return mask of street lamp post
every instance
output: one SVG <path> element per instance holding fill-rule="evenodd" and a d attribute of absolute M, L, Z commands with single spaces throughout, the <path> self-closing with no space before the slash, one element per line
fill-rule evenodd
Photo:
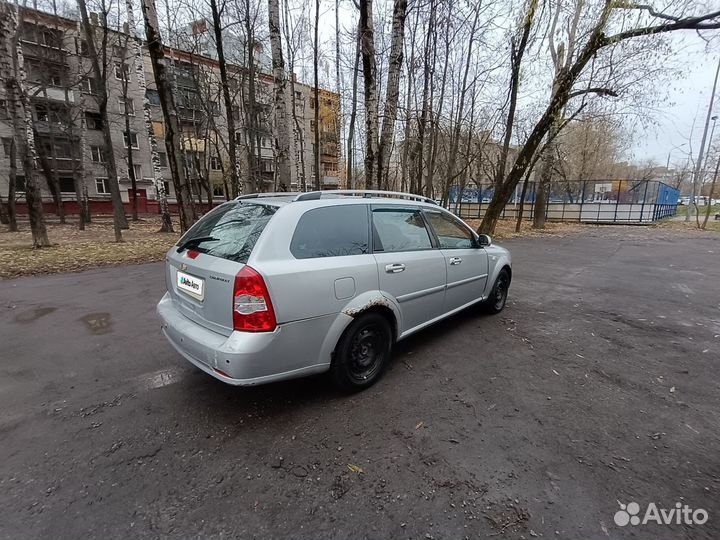
<path fill-rule="evenodd" d="M 692 213 L 697 213 L 697 206 L 695 201 L 698 189 L 698 184 L 700 176 L 703 170 L 703 160 L 708 130 L 712 114 L 713 106 L 718 79 L 720 72 L 720 58 L 719 58 L 713 85 L 704 128 L 703 135 L 700 146 L 698 157 L 694 171 L 693 178 L 691 200 L 688 206 L 685 222 L 689 222 Z"/>

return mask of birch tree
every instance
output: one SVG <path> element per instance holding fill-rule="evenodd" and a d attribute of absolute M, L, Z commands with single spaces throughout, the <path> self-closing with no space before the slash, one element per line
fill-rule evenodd
<path fill-rule="evenodd" d="M 134 13 L 133 0 L 125 1 L 129 32 L 132 37 L 132 46 L 138 83 L 143 99 L 143 115 L 145 127 L 151 151 L 151 158 L 153 174 L 153 180 L 160 208 L 161 224 L 160 232 L 174 232 L 172 221 L 169 209 L 158 149 L 157 140 L 153 129 L 150 102 L 147 96 L 147 83 L 145 75 L 143 50 L 141 41 L 138 36 Z"/>
<path fill-rule="evenodd" d="M 378 151 L 378 113 L 377 72 L 373 17 L 373 0 L 360 0 L 360 22 L 359 27 L 364 86 L 365 120 L 365 181 L 366 189 L 375 189 L 377 155 Z"/>
<path fill-rule="evenodd" d="M 388 189 L 388 180 L 390 156 L 392 149 L 398 106 L 404 49 L 405 22 L 408 4 L 406 0 L 395 0 L 393 10 L 391 45 L 386 95 L 381 133 L 377 153 L 377 185 L 382 189 Z"/>
<path fill-rule="evenodd" d="M 168 161 L 175 190 L 180 217 L 180 226 L 183 233 L 195 222 L 197 218 L 190 188 L 185 172 L 182 158 L 181 137 L 176 107 L 165 59 L 164 48 L 159 30 L 159 25 L 154 0 L 142 0 L 142 10 L 149 53 L 165 123 L 165 141 Z"/>
<path fill-rule="evenodd" d="M 26 76 L 22 44 L 20 40 L 21 18 L 19 5 L 13 6 L 7 2 L 1 2 L 0 7 L 0 38 L 2 58 L 0 62 L 0 72 L 9 98 L 11 119 L 17 152 L 11 152 L 11 158 L 20 157 L 25 178 L 25 194 L 28 208 L 33 244 L 35 248 L 49 247 L 51 245 L 47 233 L 42 204 L 42 197 L 37 176 L 37 159 L 29 99 L 26 87 Z M 14 190 L 15 179 L 11 173 L 11 190 Z M 14 202 L 14 192 L 11 192 Z"/>
<path fill-rule="evenodd" d="M 268 9 L 269 31 L 271 46 L 274 83 L 275 139 L 277 174 L 283 191 L 289 189 L 291 176 L 290 155 L 290 132 L 288 119 L 287 88 L 287 81 L 283 56 L 280 27 L 280 11 L 279 0 L 268 0 Z"/>

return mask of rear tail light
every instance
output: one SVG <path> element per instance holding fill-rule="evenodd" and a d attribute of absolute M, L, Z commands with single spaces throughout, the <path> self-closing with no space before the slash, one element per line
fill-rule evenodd
<path fill-rule="evenodd" d="M 273 308 L 267 288 L 263 279 L 254 269 L 247 265 L 235 276 L 233 300 L 233 321 L 235 330 L 249 332 L 266 332 L 273 331 L 277 326 Z"/>

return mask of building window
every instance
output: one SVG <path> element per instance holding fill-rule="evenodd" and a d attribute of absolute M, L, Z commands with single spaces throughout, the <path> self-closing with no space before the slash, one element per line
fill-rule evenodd
<path fill-rule="evenodd" d="M 238 106 L 232 106 L 232 116 L 235 121 L 239 121 L 240 119 L 240 107 Z"/>
<path fill-rule="evenodd" d="M 223 197 L 225 196 L 225 192 L 224 187 L 222 184 L 214 184 L 213 187 L 213 196 L 218 197 Z"/>
<path fill-rule="evenodd" d="M 127 111 L 128 115 L 133 116 L 135 115 L 134 103 L 132 99 L 125 100 L 124 98 L 118 98 L 119 113 L 124 115 L 126 110 L 126 102 L 127 104 Z"/>
<path fill-rule="evenodd" d="M 157 152 L 159 164 L 160 167 L 166 168 L 168 165 L 167 154 L 164 152 Z"/>
<path fill-rule="evenodd" d="M 110 193 L 108 187 L 108 179 L 106 178 L 97 178 L 95 179 L 96 185 L 96 190 L 98 194 L 103 195 L 108 194 Z"/>
<path fill-rule="evenodd" d="M 4 100 L 0 100 L 0 119 L 7 119 L 9 118 L 9 114 L 8 105 L 7 101 L 3 99 Z"/>
<path fill-rule="evenodd" d="M 138 180 L 142 179 L 142 166 L 139 164 L 134 164 L 133 167 L 134 172 L 135 180 Z M 130 170 L 128 167 L 127 172 L 127 177 L 130 178 Z"/>
<path fill-rule="evenodd" d="M 56 48 L 60 48 L 62 43 L 62 33 L 58 31 L 54 31 L 49 29 L 45 29 L 39 33 L 40 44 L 50 47 Z"/>
<path fill-rule="evenodd" d="M 161 104 L 159 94 L 156 90 L 146 90 L 146 97 L 151 105 L 156 106 L 160 106 Z"/>
<path fill-rule="evenodd" d="M 89 56 L 89 52 L 88 43 L 85 39 L 79 39 L 77 43 L 77 52 L 80 56 L 87 57 Z"/>
<path fill-rule="evenodd" d="M 212 156 L 210 161 L 210 165 L 212 170 L 221 170 L 222 168 L 221 160 L 216 156 Z"/>
<path fill-rule="evenodd" d="M 315 122 L 316 121 L 312 120 L 310 122 L 310 128 L 311 132 L 315 132 L 316 126 Z"/>
<path fill-rule="evenodd" d="M 9 158 L 10 156 L 13 139 L 4 137 L 3 139 L 2 137 L 2 143 L 4 154 L 5 156 Z"/>
<path fill-rule="evenodd" d="M 129 81 L 129 65 L 126 63 L 116 63 L 114 71 L 115 73 L 115 79 L 120 80 Z"/>
<path fill-rule="evenodd" d="M 170 182 L 166 180 L 163 181 L 163 182 L 165 194 L 166 196 L 170 196 L 171 193 Z"/>
<path fill-rule="evenodd" d="M 59 184 L 61 193 L 75 193 L 75 183 L 73 177 L 59 177 Z"/>
<path fill-rule="evenodd" d="M 129 132 L 124 132 L 124 142 L 125 148 L 130 147 L 134 149 L 139 149 L 139 145 L 138 140 L 137 133 L 132 132 L 128 133 Z"/>
<path fill-rule="evenodd" d="M 295 91 L 295 99 L 298 100 L 302 100 L 302 93 L 299 91 Z"/>
<path fill-rule="evenodd" d="M 105 163 L 105 155 L 104 148 L 99 146 L 91 146 L 91 160 L 96 163 Z"/>
<path fill-rule="evenodd" d="M 81 92 L 93 95 L 97 93 L 97 86 L 96 81 L 93 77 L 83 78 L 80 82 L 80 88 Z"/>
<path fill-rule="evenodd" d="M 49 73 L 48 78 L 48 86 L 57 87 L 63 87 L 63 82 L 61 73 L 53 70 Z"/>
<path fill-rule="evenodd" d="M 311 110 L 315 108 L 315 99 L 314 97 L 309 100 Z"/>
<path fill-rule="evenodd" d="M 17 193 L 24 193 L 26 189 L 26 185 L 25 176 L 23 175 L 16 175 L 15 188 Z"/>
<path fill-rule="evenodd" d="M 103 125 L 102 117 L 99 113 L 91 112 L 85 112 L 85 120 L 86 118 L 87 129 L 94 130 L 103 130 Z"/>

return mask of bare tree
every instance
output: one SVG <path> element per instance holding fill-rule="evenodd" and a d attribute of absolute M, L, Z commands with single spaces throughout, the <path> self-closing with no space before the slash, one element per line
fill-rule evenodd
<path fill-rule="evenodd" d="M 567 63 L 557 78 L 557 84 L 544 111 L 534 126 L 524 144 L 521 148 L 511 170 L 498 182 L 491 202 L 488 207 L 479 229 L 483 233 L 492 233 L 504 207 L 518 184 L 524 176 L 543 140 L 562 111 L 572 98 L 589 94 L 605 94 L 609 88 L 589 86 L 579 89 L 574 88 L 590 61 L 602 50 L 630 39 L 661 34 L 681 30 L 700 30 L 720 28 L 720 11 L 687 17 L 657 12 L 648 6 L 614 2 L 610 0 L 606 0 L 592 24 L 584 44 L 576 48 L 577 52 L 574 59 Z M 643 10 L 656 20 L 662 21 L 655 24 L 635 27 L 608 34 L 610 20 L 612 15 L 623 9 Z"/>
<path fill-rule="evenodd" d="M 290 132 L 287 114 L 288 110 L 287 99 L 287 82 L 282 47 L 280 27 L 280 13 L 279 0 L 268 0 L 269 30 L 271 45 L 275 95 L 275 141 L 277 168 L 277 175 L 284 190 L 289 189 L 291 176 L 290 157 Z"/>
<path fill-rule="evenodd" d="M 174 96 L 168 76 L 163 44 L 161 38 L 154 0 L 142 0 L 142 9 L 147 43 L 165 123 L 165 142 L 169 165 L 178 203 L 181 231 L 185 232 L 197 219 L 190 188 L 183 166 L 179 124 Z"/>
<path fill-rule="evenodd" d="M 161 225 L 160 232 L 174 232 L 164 183 L 156 139 L 153 127 L 149 100 L 147 96 L 147 86 L 145 74 L 142 44 L 137 34 L 133 4 L 133 0 L 126 0 L 126 9 L 129 32 L 132 37 L 133 54 L 135 61 L 135 66 L 140 90 L 143 97 L 143 114 L 145 126 L 150 146 L 154 185 L 156 190 L 159 203 L 161 218 Z"/>
<path fill-rule="evenodd" d="M 102 124 L 103 141 L 105 148 L 105 166 L 113 208 L 113 218 L 115 237 L 116 242 L 122 242 L 122 230 L 128 226 L 120 194 L 115 156 L 108 113 L 108 98 L 107 83 L 109 47 L 109 32 L 106 19 L 108 10 L 103 2 L 103 21 L 101 38 L 98 43 L 94 25 L 90 23 L 87 7 L 85 0 L 77 0 L 78 7 L 81 15 L 82 27 L 86 42 L 88 55 L 91 63 L 93 76 L 96 82 L 96 91 L 95 98 L 97 103 Z M 131 146 L 130 141 L 126 140 L 127 146 Z M 131 137 L 127 133 L 126 138 Z M 123 76 L 127 75 L 123 71 Z"/>
<path fill-rule="evenodd" d="M 389 165 L 400 92 L 399 88 L 403 62 L 405 21 L 407 12 L 407 0 L 394 0 L 390 57 L 385 104 L 380 138 L 377 153 L 377 185 L 382 189 L 387 189 L 388 185 Z"/>
<path fill-rule="evenodd" d="M 227 126 L 229 135 L 228 140 L 228 148 L 230 163 L 230 167 L 231 189 L 233 197 L 237 196 L 242 190 L 240 180 L 240 172 L 237 148 L 235 119 L 233 112 L 234 108 L 232 98 L 230 92 L 230 85 L 224 48 L 222 26 L 222 8 L 218 9 L 217 0 L 210 0 L 210 4 L 213 22 L 213 28 L 215 36 L 215 43 L 218 59 L 222 92 L 225 108 Z"/>
<path fill-rule="evenodd" d="M 50 243 L 47 233 L 42 206 L 42 197 L 37 178 L 37 160 L 32 118 L 28 94 L 26 88 L 26 77 L 23 48 L 20 40 L 21 18 L 19 6 L 12 7 L 9 3 L 3 1 L 0 5 L 0 43 L 2 43 L 0 65 L 0 70 L 10 102 L 10 113 L 15 141 L 22 164 L 25 178 L 25 190 L 34 248 L 49 247 Z M 16 179 L 11 172 L 11 190 L 14 189 Z M 11 152 L 11 158 L 16 158 L 15 152 Z M 14 205 L 14 192 L 12 198 Z"/>
<path fill-rule="evenodd" d="M 377 162 L 378 144 L 378 115 L 377 72 L 373 18 L 373 0 L 360 0 L 360 23 L 359 28 L 364 81 L 365 123 L 365 184 L 367 189 L 373 189 L 375 185 L 376 174 L 375 169 Z"/>
<path fill-rule="evenodd" d="M 313 154 L 314 164 L 314 186 L 316 190 L 320 190 L 321 185 L 320 180 L 320 121 L 319 74 L 319 34 L 320 12 L 320 0 L 315 0 L 315 17 L 314 26 L 313 59 L 314 85 L 313 91 L 314 109 L 314 150 Z"/>

